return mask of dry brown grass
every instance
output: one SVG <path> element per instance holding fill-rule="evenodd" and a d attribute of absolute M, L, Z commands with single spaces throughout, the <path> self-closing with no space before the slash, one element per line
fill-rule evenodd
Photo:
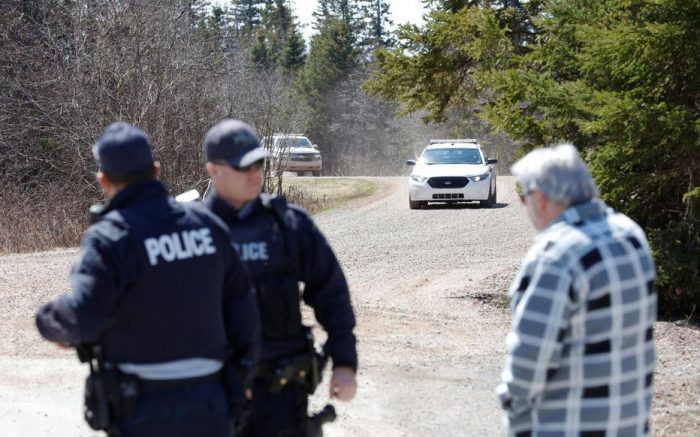
<path fill-rule="evenodd" d="M 91 203 L 100 199 L 86 199 L 79 195 L 72 196 L 69 190 L 49 189 L 29 192 L 9 188 L 0 192 L 0 254 L 34 252 L 66 247 L 74 247 L 78 245 L 81 237 L 88 224 L 88 208 Z M 284 184 L 284 192 L 289 200 L 305 208 L 312 214 L 339 206 L 351 200 L 372 194 L 376 189 L 376 184 L 364 179 L 325 178 L 288 178 Z"/>
<path fill-rule="evenodd" d="M 5 187 L 0 196 L 0 254 L 39 251 L 62 247 L 73 247 L 79 244 L 81 236 L 88 222 L 87 208 L 90 202 L 57 189 L 33 190 L 29 192 Z"/>
<path fill-rule="evenodd" d="M 313 214 L 340 206 L 354 199 L 371 195 L 376 191 L 377 185 L 373 182 L 361 179 L 329 177 L 293 177 L 284 179 L 283 186 L 284 194 L 290 202 L 298 204 Z"/>

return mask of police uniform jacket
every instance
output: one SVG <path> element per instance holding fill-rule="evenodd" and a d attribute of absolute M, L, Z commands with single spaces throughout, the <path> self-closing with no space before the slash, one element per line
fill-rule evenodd
<path fill-rule="evenodd" d="M 178 203 L 168 196 L 165 187 L 159 181 L 149 181 L 129 186 L 117 193 L 101 220 L 88 228 L 82 242 L 80 259 L 71 272 L 72 292 L 42 306 L 35 319 L 41 335 L 51 341 L 73 345 L 100 342 L 103 346 L 105 360 L 114 363 L 161 363 L 194 358 L 222 360 L 230 353 L 243 357 L 256 358 L 259 339 L 259 312 L 248 274 L 230 243 L 224 223 L 200 205 Z"/>
<path fill-rule="evenodd" d="M 229 227 L 229 232 L 242 260 L 249 269 L 258 293 L 263 334 L 261 359 L 270 360 L 286 356 L 304 348 L 305 342 L 303 335 L 296 330 L 294 320 L 289 320 L 289 313 L 300 306 L 299 283 L 303 284 L 303 301 L 313 309 L 317 320 L 328 333 L 328 339 L 325 347 L 333 361 L 333 366 L 357 367 L 356 339 L 353 332 L 355 320 L 346 279 L 332 249 L 313 221 L 303 209 L 293 204 L 287 204 L 283 197 L 272 197 L 263 193 L 240 210 L 235 209 L 214 193 L 204 201 Z M 291 287 L 291 293 L 284 290 Z"/>

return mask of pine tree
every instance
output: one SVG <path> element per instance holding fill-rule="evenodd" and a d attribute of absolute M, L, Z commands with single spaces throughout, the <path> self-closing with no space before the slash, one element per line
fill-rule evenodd
<path fill-rule="evenodd" d="M 324 157 L 325 172 L 341 173 L 347 170 L 349 157 L 372 150 L 365 132 L 376 131 L 386 118 L 393 116 L 393 111 L 378 109 L 375 99 L 369 98 L 358 88 L 359 78 L 365 76 L 366 57 L 362 53 L 369 53 L 365 46 L 369 20 L 361 6 L 365 4 L 359 0 L 321 0 L 315 12 L 316 21 L 314 26 L 319 32 L 313 37 L 307 61 L 300 74 L 299 83 L 308 105 L 317 111 L 308 133 L 320 144 Z M 384 15 L 385 9 L 380 8 L 380 22 Z"/>
<path fill-rule="evenodd" d="M 239 36 L 251 38 L 250 37 L 254 36 L 262 21 L 262 11 L 264 3 L 263 1 L 253 0 L 231 0 L 231 11 L 234 29 Z"/>
<path fill-rule="evenodd" d="M 252 48 L 253 61 L 261 68 L 271 68 L 282 67 L 289 72 L 296 71 L 305 61 L 305 42 L 302 35 L 298 32 L 293 11 L 287 0 L 264 0 L 260 15 L 260 23 L 255 33 L 255 41 Z"/>
<path fill-rule="evenodd" d="M 254 45 L 252 46 L 251 53 L 253 61 L 258 67 L 263 69 L 270 68 L 274 63 L 274 56 L 268 45 L 266 37 L 266 32 L 263 30 L 259 30 L 256 35 L 256 40 Z"/>
<path fill-rule="evenodd" d="M 304 65 L 306 58 L 306 52 L 305 54 L 306 46 L 305 41 L 301 33 L 297 29 L 296 23 L 292 22 L 287 38 L 286 44 L 280 64 L 289 71 L 296 71 Z"/>
<path fill-rule="evenodd" d="M 364 19 L 365 28 L 363 32 L 361 44 L 367 52 L 371 52 L 377 48 L 385 48 L 392 47 L 395 42 L 390 27 L 394 25 L 390 17 L 389 4 L 386 0 L 362 0 L 360 4 L 360 10 Z"/>

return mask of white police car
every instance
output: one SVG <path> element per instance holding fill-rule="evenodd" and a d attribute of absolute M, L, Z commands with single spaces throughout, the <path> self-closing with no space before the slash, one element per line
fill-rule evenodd
<path fill-rule="evenodd" d="M 473 139 L 446 139 L 444 140 L 431 140 L 429 144 L 423 151 L 418 161 L 408 159 L 407 164 L 414 167 L 409 177 L 409 208 L 416 209 L 425 206 L 430 202 L 442 202 L 451 203 L 473 201 L 479 201 L 482 206 L 491 207 L 496 204 L 496 175 L 492 166 L 497 163 L 497 159 L 489 159 L 477 141 Z"/>

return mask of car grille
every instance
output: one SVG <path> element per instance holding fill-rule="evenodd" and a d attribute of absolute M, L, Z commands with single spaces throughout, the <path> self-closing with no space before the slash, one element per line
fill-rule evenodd
<path fill-rule="evenodd" d="M 290 154 L 289 159 L 295 161 L 313 161 L 314 156 L 310 154 Z"/>
<path fill-rule="evenodd" d="M 428 184 L 433 188 L 460 188 L 465 187 L 468 183 L 468 178 L 464 177 L 432 177 L 428 180 Z"/>
<path fill-rule="evenodd" d="M 462 193 L 441 193 L 437 194 L 433 194 L 432 197 L 434 200 L 453 199 L 464 199 L 464 194 Z"/>

